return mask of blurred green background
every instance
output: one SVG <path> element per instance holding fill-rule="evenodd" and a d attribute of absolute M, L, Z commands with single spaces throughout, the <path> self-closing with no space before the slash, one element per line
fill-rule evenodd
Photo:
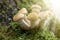
<path fill-rule="evenodd" d="M 38 29 L 34 30 L 27 31 L 23 30 L 21 30 L 18 23 L 13 21 L 13 17 L 20 9 L 24 7 L 27 8 L 27 9 L 29 13 L 31 9 L 30 8 L 31 5 L 35 4 L 39 4 L 42 8 L 42 10 L 47 10 L 48 8 L 44 1 L 42 0 L 0 0 L 0 40 L 59 40 L 60 36 L 60 21 L 56 19 L 57 20 L 53 20 L 56 18 L 54 16 L 54 19 L 51 19 L 56 22 L 56 33 L 53 33 L 53 32 L 49 30 L 47 31 L 48 30 L 44 31 L 39 29 L 38 31 Z M 47 26 L 49 27 L 53 24 L 51 20 L 51 23 L 48 24 L 51 24 Z M 43 21 L 41 24 L 42 27 L 43 23 Z"/>

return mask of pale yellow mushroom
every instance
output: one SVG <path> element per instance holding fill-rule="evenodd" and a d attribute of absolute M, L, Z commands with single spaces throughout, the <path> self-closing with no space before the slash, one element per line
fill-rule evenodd
<path fill-rule="evenodd" d="M 31 22 L 31 27 L 30 28 L 32 29 L 38 27 L 39 24 L 41 20 L 40 21 L 40 16 L 39 16 L 41 8 L 39 5 L 32 5 L 31 8 L 32 12 L 31 10 L 31 14 L 30 12 L 27 17 Z"/>
<path fill-rule="evenodd" d="M 34 4 L 36 5 L 32 5 L 31 8 L 32 12 L 40 13 L 41 8 L 40 5 Z"/>
<path fill-rule="evenodd" d="M 37 13 L 33 12 L 29 14 L 27 18 L 31 21 L 37 21 L 35 20 L 39 19 L 39 15 Z"/>
<path fill-rule="evenodd" d="M 22 8 L 22 9 L 18 11 L 18 12 L 13 18 L 14 21 L 17 21 L 21 19 L 22 18 L 24 18 L 24 16 L 27 12 L 26 8 Z"/>
<path fill-rule="evenodd" d="M 32 5 L 31 8 L 32 11 L 31 12 L 28 16 L 28 19 L 32 21 L 35 21 L 39 19 L 39 16 L 41 8 L 39 5 Z"/>

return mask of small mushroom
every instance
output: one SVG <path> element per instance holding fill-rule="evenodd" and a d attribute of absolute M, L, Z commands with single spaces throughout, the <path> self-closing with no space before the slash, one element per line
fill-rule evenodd
<path fill-rule="evenodd" d="M 39 27 L 39 24 L 41 20 L 40 21 L 40 16 L 39 16 L 41 8 L 39 5 L 32 5 L 31 8 L 32 12 L 31 10 L 31 14 L 30 12 L 27 17 L 31 22 L 31 27 L 29 28 L 33 29 Z"/>
<path fill-rule="evenodd" d="M 32 12 L 35 12 L 40 13 L 41 7 L 39 5 L 35 4 L 36 5 L 32 5 L 31 8 Z"/>
<path fill-rule="evenodd" d="M 35 20 L 39 19 L 39 15 L 37 13 L 33 12 L 31 13 L 26 17 L 31 21 L 37 21 Z"/>
<path fill-rule="evenodd" d="M 39 19 L 39 16 L 41 8 L 40 6 L 35 4 L 36 5 L 32 5 L 31 8 L 32 11 L 31 12 L 28 16 L 28 19 L 32 21 L 37 21 L 35 20 Z"/>
<path fill-rule="evenodd" d="M 18 11 L 18 12 L 13 18 L 14 21 L 17 21 L 21 19 L 22 18 L 24 18 L 24 16 L 27 12 L 26 8 L 22 8 L 22 9 Z"/>

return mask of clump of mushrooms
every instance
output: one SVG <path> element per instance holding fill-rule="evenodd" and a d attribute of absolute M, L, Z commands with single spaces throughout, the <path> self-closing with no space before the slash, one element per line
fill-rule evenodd
<path fill-rule="evenodd" d="M 45 21 L 48 20 L 46 21 L 50 21 L 51 16 L 52 18 L 52 13 L 51 15 L 50 10 L 46 11 L 42 11 L 41 13 L 41 7 L 38 5 L 32 5 L 31 7 L 31 11 L 27 16 L 26 14 L 28 13 L 26 8 L 23 8 L 20 10 L 19 11 L 13 18 L 13 20 L 19 22 L 20 26 L 23 30 L 30 30 L 36 28 L 40 27 L 39 26 L 40 21 L 43 20 L 44 20 L 44 25 L 47 25 L 49 23 Z M 44 26 L 43 28 L 45 28 Z"/>
<path fill-rule="evenodd" d="M 29 16 L 26 16 L 27 12 L 26 8 L 23 8 L 20 10 L 19 11 L 13 18 L 14 21 L 18 21 L 22 29 L 26 30 L 30 30 L 38 26 L 38 25 L 40 21 L 39 15 L 41 8 L 39 5 L 33 5 L 31 6 L 31 10 L 32 10 L 30 14 L 27 15 Z"/>
<path fill-rule="evenodd" d="M 14 21 L 18 21 L 22 29 L 27 30 L 28 30 L 30 26 L 30 22 L 27 18 L 26 13 L 27 15 L 27 12 L 26 8 L 23 8 L 20 10 L 19 11 L 13 18 Z"/>

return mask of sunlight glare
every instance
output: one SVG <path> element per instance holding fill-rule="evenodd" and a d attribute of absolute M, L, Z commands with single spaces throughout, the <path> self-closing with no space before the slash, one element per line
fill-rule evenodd
<path fill-rule="evenodd" d="M 56 18 L 60 19 L 60 0 L 50 0 L 52 6 L 54 10 L 56 17 Z"/>

